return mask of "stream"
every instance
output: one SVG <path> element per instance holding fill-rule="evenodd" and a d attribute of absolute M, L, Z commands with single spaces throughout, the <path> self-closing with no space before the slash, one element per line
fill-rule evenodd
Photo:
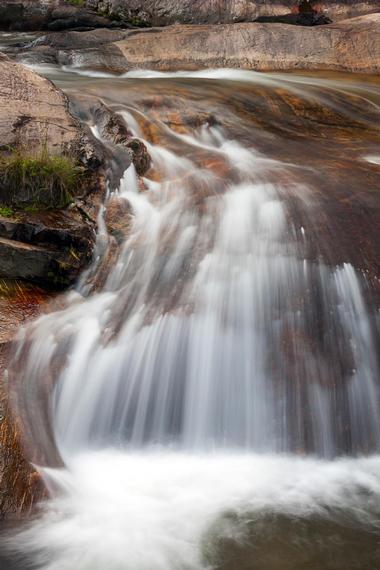
<path fill-rule="evenodd" d="M 226 69 L 168 73 L 135 70 L 121 76 L 78 68 L 35 66 L 68 94 L 75 113 L 85 120 L 102 145 L 108 145 L 85 101 L 97 100 L 120 116 L 134 136 L 145 142 L 153 164 L 142 180 L 131 164 L 118 180 L 110 177 L 108 197 L 100 213 L 95 258 L 74 289 L 66 294 L 65 306 L 30 323 L 20 333 L 14 360 L 22 358 L 18 398 L 46 418 L 65 468 L 40 467 L 51 494 L 34 519 L 6 541 L 16 568 L 48 570 L 371 570 L 380 566 L 380 280 L 380 186 L 380 79 L 334 73 L 261 73 Z M 109 256 L 111 239 L 104 222 L 109 206 L 129 214 L 116 254 Z M 41 387 L 49 376 L 55 386 L 47 409 L 40 406 Z M 49 456 L 48 439 L 30 424 L 30 434 Z"/>

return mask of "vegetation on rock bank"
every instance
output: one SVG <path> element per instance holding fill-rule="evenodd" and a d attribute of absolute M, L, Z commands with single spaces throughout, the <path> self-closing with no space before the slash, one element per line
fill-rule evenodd
<path fill-rule="evenodd" d="M 18 207 L 29 206 L 53 208 L 59 208 L 66 207 L 72 200 L 73 196 L 81 182 L 83 170 L 72 158 L 64 156 L 51 156 L 45 148 L 37 155 L 30 155 L 22 151 L 16 151 L 8 155 L 0 157 L 0 201 L 5 206 Z"/>

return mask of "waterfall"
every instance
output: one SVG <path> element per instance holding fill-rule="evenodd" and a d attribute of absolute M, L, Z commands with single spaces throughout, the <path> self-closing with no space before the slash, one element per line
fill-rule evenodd
<path fill-rule="evenodd" d="M 103 218 L 108 202 L 100 213 L 98 259 L 67 298 L 65 309 L 43 316 L 27 327 L 19 341 L 18 355 L 23 354 L 23 384 L 28 383 L 28 397 L 37 399 L 39 387 L 54 370 L 51 414 L 55 439 L 66 469 L 40 468 L 53 495 L 39 520 L 20 534 L 17 544 L 42 570 L 176 570 L 205 570 L 217 564 L 230 570 L 238 562 L 221 563 L 218 552 L 237 552 L 253 538 L 257 545 L 265 528 L 266 544 L 251 553 L 253 568 L 289 568 L 278 561 L 288 555 L 297 568 L 304 568 L 296 537 L 275 546 L 279 559 L 270 559 L 272 536 L 285 536 L 288 517 L 302 526 L 305 546 L 324 562 L 340 541 L 350 543 L 349 532 L 357 533 L 351 542 L 353 557 L 358 556 L 362 538 L 371 529 L 373 541 L 377 541 L 380 497 L 379 456 L 380 421 L 377 344 L 378 316 L 369 303 L 367 276 L 346 259 L 334 265 L 310 252 L 314 219 L 323 209 L 302 177 L 306 166 L 267 156 L 259 148 L 232 137 L 227 128 L 208 120 L 177 130 L 139 106 L 118 102 L 116 110 L 138 137 L 144 140 L 152 159 L 152 168 L 141 182 L 130 165 L 111 198 L 127 203 L 131 213 L 130 227 L 103 286 L 95 291 L 90 287 L 108 238 Z M 367 568 L 373 567 L 376 547 L 370 541 Z M 142 123 L 157 130 L 160 137 L 147 137 Z M 270 76 L 263 83 L 271 85 L 281 80 Z M 312 542 L 306 533 L 317 533 L 321 538 Z M 303 81 L 295 80 L 292 87 L 297 93 Z M 328 569 L 342 569 L 329 562 Z"/>
<path fill-rule="evenodd" d="M 361 278 L 348 262 L 334 269 L 304 258 L 296 237 L 296 229 L 287 215 L 282 188 L 268 181 L 270 174 L 286 167 L 226 138 L 221 130 L 206 125 L 186 138 L 186 144 L 218 158 L 230 172 L 224 178 L 163 147 L 148 144 L 155 171 L 161 174 L 160 182 L 146 181 L 147 191 L 139 194 L 133 166 L 126 170 L 117 195 L 132 207 L 132 223 L 129 235 L 102 291 L 86 298 L 79 297 L 65 311 L 45 316 L 33 326 L 33 346 L 26 364 L 28 382 L 37 383 L 66 342 L 67 362 L 56 381 L 54 399 L 54 428 L 62 453 L 107 445 L 129 445 L 136 448 L 147 445 L 166 444 L 186 450 L 237 448 L 268 452 L 311 451 L 325 457 L 379 448 L 380 436 L 379 397 L 376 382 L 378 367 L 371 324 L 363 296 Z M 323 322 L 322 338 L 314 339 L 313 320 Z M 307 209 L 308 190 L 301 187 L 291 191 L 303 195 Z"/>

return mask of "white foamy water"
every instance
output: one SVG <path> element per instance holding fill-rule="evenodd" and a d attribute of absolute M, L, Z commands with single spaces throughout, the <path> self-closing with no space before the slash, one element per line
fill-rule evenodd
<path fill-rule="evenodd" d="M 307 519 L 318 516 L 324 522 L 339 516 L 349 516 L 352 523 L 372 531 L 379 530 L 380 478 L 380 458 L 328 462 L 292 457 L 227 454 L 192 455 L 159 450 L 143 453 L 108 451 L 78 456 L 68 464 L 70 471 L 47 473 L 55 489 L 55 498 L 49 502 L 41 519 L 19 537 L 26 553 L 38 553 L 34 559 L 46 570 L 177 570 L 204 570 L 210 567 L 206 557 L 208 543 L 222 537 L 217 525 L 226 514 L 235 514 L 238 519 L 261 517 L 268 513 Z M 242 540 L 242 527 L 228 529 L 229 538 Z"/>
<path fill-rule="evenodd" d="M 380 165 L 380 155 L 368 155 L 364 157 L 362 158 L 371 164 Z"/>

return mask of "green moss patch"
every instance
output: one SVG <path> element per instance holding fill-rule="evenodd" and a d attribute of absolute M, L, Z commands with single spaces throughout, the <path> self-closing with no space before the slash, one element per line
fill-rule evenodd
<path fill-rule="evenodd" d="M 0 201 L 4 206 L 13 207 L 32 207 L 37 210 L 42 207 L 51 208 L 64 208 L 72 201 L 72 197 L 80 185 L 82 176 L 82 168 L 71 158 L 64 156 L 50 156 L 45 149 L 37 157 L 18 152 L 14 152 L 6 156 L 0 157 Z"/>

